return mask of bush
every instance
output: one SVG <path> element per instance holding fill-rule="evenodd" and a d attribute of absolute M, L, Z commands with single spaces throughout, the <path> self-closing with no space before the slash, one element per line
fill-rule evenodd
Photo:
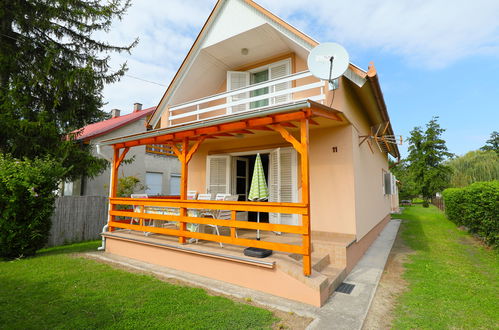
<path fill-rule="evenodd" d="M 490 182 L 478 182 L 464 188 L 451 188 L 447 189 L 443 192 L 443 196 L 445 204 L 445 211 L 448 218 L 459 226 L 466 226 L 470 232 L 482 237 L 487 244 L 496 247 L 499 245 L 499 181 L 492 181 Z"/>
<path fill-rule="evenodd" d="M 56 161 L 48 160 L 19 160 L 0 154 L 0 257 L 9 259 L 32 255 L 46 244 L 51 226 L 51 218 L 57 188 L 61 177 L 65 172 Z"/>

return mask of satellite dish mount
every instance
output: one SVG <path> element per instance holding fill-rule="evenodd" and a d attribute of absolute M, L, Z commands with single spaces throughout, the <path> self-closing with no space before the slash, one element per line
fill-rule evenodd
<path fill-rule="evenodd" d="M 336 43 L 322 43 L 314 48 L 310 53 L 307 61 L 308 67 L 312 74 L 319 79 L 328 81 L 330 90 L 338 89 L 338 78 L 345 73 L 349 65 L 349 56 L 346 50 L 340 45 Z"/>

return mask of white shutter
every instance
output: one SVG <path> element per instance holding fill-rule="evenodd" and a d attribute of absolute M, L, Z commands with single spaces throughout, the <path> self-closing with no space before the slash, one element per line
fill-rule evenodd
<path fill-rule="evenodd" d="M 269 202 L 297 202 L 297 156 L 296 151 L 292 148 L 279 148 L 271 152 L 270 157 L 269 190 Z M 298 215 L 288 214 L 283 214 L 269 213 L 269 221 L 272 223 L 294 225 L 298 225 Z"/>
<path fill-rule="evenodd" d="M 246 87 L 250 85 L 250 72 L 228 71 L 227 74 L 227 91 L 231 91 L 237 89 Z M 249 98 L 249 91 L 244 93 L 238 94 L 227 98 L 227 103 L 238 101 Z M 233 113 L 244 111 L 248 109 L 248 104 L 244 103 L 236 106 L 229 107 L 228 112 Z"/>
<path fill-rule="evenodd" d="M 207 156 L 207 192 L 214 195 L 218 193 L 223 193 L 230 194 L 230 156 Z"/>
<path fill-rule="evenodd" d="M 162 178 L 163 174 L 162 173 L 150 172 L 146 172 L 146 188 L 145 193 L 149 195 L 161 195 L 162 193 Z"/>
<path fill-rule="evenodd" d="M 273 64 L 272 63 L 269 67 L 270 74 L 269 75 L 270 80 L 281 78 L 286 76 L 290 74 L 290 61 L 286 59 L 286 61 Z M 286 94 L 272 98 L 271 104 L 277 104 L 289 102 L 291 99 L 291 94 Z M 271 93 L 285 90 L 291 88 L 291 82 L 285 82 L 272 86 Z"/>

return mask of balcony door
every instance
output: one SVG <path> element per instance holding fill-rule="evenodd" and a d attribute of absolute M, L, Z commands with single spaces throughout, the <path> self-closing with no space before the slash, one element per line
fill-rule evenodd
<path fill-rule="evenodd" d="M 291 63 L 290 59 L 277 62 L 246 71 L 227 71 L 227 91 L 230 91 L 256 84 L 263 83 L 267 81 L 281 78 L 291 74 Z M 233 113 L 238 112 L 265 107 L 271 105 L 275 105 L 289 102 L 291 99 L 291 94 L 284 94 L 272 97 L 260 99 L 247 103 L 233 105 L 229 107 L 229 113 Z M 265 87 L 248 92 L 244 92 L 227 98 L 227 103 L 237 102 L 246 99 L 286 90 L 291 88 L 291 82 L 284 82 L 269 87 Z"/>
<path fill-rule="evenodd" d="M 220 193 L 225 193 L 238 194 L 241 198 L 238 200 L 246 200 L 250 188 L 256 152 L 233 155 L 220 155 L 208 156 L 207 161 L 207 188 L 208 192 L 213 194 Z M 280 148 L 261 152 L 263 158 L 264 153 L 268 159 L 268 171 L 267 182 L 269 189 L 269 202 L 288 202 L 293 203 L 298 201 L 297 167 L 298 167 L 296 151 L 292 148 Z M 281 224 L 298 225 L 298 215 L 287 214 L 269 213 L 269 223 Z"/>

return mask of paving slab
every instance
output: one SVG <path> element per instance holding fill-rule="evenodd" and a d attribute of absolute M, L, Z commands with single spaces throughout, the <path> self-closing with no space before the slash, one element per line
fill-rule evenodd
<path fill-rule="evenodd" d="M 383 230 L 356 266 L 343 282 L 352 284 L 356 286 L 350 294 L 335 292 L 329 299 L 323 307 L 319 308 L 247 288 L 185 272 L 103 252 L 90 252 L 85 255 L 95 259 L 152 274 L 161 278 L 174 279 L 185 282 L 191 285 L 208 289 L 217 293 L 238 298 L 249 299 L 263 306 L 280 310 L 286 312 L 293 312 L 299 315 L 314 318 L 307 329 L 360 329 L 365 319 L 398 231 L 401 220 L 391 220 Z"/>

